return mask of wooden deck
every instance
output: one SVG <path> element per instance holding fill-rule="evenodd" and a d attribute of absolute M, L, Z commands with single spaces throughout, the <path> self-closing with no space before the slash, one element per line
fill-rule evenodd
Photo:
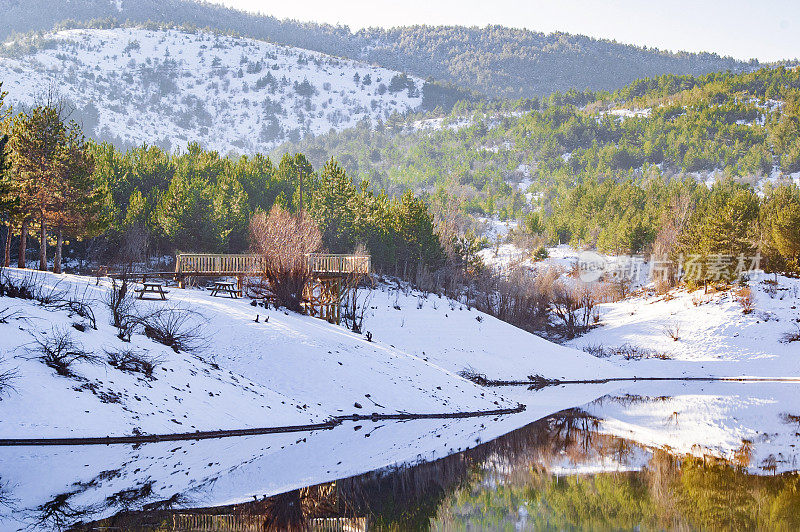
<path fill-rule="evenodd" d="M 244 276 L 257 274 L 261 266 L 262 256 L 254 254 L 177 254 L 175 276 Z M 371 256 L 314 253 L 307 255 L 308 267 L 314 277 L 328 277 L 370 274 L 371 268 Z"/>
<path fill-rule="evenodd" d="M 371 273 L 371 256 L 365 255 L 329 254 L 316 253 L 307 255 L 307 263 L 313 279 L 304 289 L 304 306 L 310 315 L 338 323 L 341 319 L 341 306 L 343 292 L 352 289 L 350 284 Z M 187 278 L 198 277 L 237 277 L 237 289 L 243 293 L 246 278 L 258 276 L 262 267 L 262 256 L 254 254 L 177 254 L 176 259 L 175 278 L 182 289 Z"/>

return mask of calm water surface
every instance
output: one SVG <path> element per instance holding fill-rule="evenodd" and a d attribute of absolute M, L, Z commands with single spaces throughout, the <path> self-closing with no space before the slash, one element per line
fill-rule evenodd
<path fill-rule="evenodd" d="M 4 449 L 0 452 L 0 528 L 104 530 L 262 530 L 267 529 L 370 530 L 800 530 L 800 483 L 795 446 L 800 442 L 800 403 L 793 400 L 798 389 L 794 384 L 678 384 L 642 385 L 615 390 L 587 403 L 566 408 L 484 443 L 493 426 L 513 425 L 515 420 L 506 418 L 353 425 L 309 435 L 279 435 L 200 442 L 86 448 Z M 343 478 L 348 468 L 390 463 L 418 450 L 417 466 L 387 467 Z M 542 392 L 519 389 L 512 392 L 534 404 Z M 574 389 L 564 388 L 563 395 L 578 397 Z"/>

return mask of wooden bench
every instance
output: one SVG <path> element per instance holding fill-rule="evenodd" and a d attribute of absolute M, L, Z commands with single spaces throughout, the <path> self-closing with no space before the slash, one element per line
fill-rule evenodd
<path fill-rule="evenodd" d="M 139 294 L 138 299 L 155 299 L 166 300 L 166 294 L 170 292 L 164 290 L 164 284 L 157 282 L 146 282 L 148 281 L 142 283 L 142 287 L 134 290 Z M 147 294 L 153 294 L 159 297 L 157 298 L 146 298 L 145 295 Z"/>
<path fill-rule="evenodd" d="M 223 281 L 215 281 L 211 289 L 211 297 L 217 297 L 221 291 L 223 294 L 227 294 L 233 299 L 239 298 L 240 292 L 237 287 L 237 283 L 233 282 Z"/>

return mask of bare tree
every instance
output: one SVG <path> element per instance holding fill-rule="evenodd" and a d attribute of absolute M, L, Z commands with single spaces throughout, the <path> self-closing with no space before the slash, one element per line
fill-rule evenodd
<path fill-rule="evenodd" d="M 287 308 L 298 312 L 302 310 L 303 291 L 310 278 L 311 273 L 308 268 L 307 255 L 321 249 L 322 237 L 319 228 L 308 216 L 301 212 L 298 216 L 293 215 L 278 205 L 274 205 L 269 214 L 258 213 L 251 219 L 250 226 L 251 242 L 254 252 L 261 256 L 258 274 L 266 281 L 275 297 Z"/>

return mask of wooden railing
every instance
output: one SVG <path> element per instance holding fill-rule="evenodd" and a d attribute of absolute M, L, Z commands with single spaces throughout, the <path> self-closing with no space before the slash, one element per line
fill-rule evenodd
<path fill-rule="evenodd" d="M 176 273 L 187 274 L 212 275 L 216 274 L 223 275 L 243 275 L 254 272 L 260 265 L 261 257 L 255 254 L 178 254 L 176 258 Z"/>
<path fill-rule="evenodd" d="M 191 514 L 177 513 L 172 515 L 173 530 L 189 530 L 199 532 L 211 531 L 224 532 L 259 532 L 264 529 L 264 517 L 257 514 L 251 516 L 226 514 Z M 342 517 L 334 517 L 332 518 L 310 518 L 304 524 L 303 529 L 313 532 L 355 532 L 369 530 L 369 521 L 367 517 L 346 518 Z"/>
<path fill-rule="evenodd" d="M 257 272 L 261 265 L 261 256 L 256 254 L 177 254 L 175 274 L 194 275 L 245 275 Z M 369 274 L 371 270 L 371 258 L 367 255 L 354 255 L 313 253 L 307 256 L 309 270 L 315 275 L 332 275 Z"/>
<path fill-rule="evenodd" d="M 315 275 L 324 274 L 342 275 L 343 274 L 369 274 L 371 270 L 371 257 L 367 255 L 317 254 L 319 253 L 308 254 L 308 266 L 310 271 Z"/>

